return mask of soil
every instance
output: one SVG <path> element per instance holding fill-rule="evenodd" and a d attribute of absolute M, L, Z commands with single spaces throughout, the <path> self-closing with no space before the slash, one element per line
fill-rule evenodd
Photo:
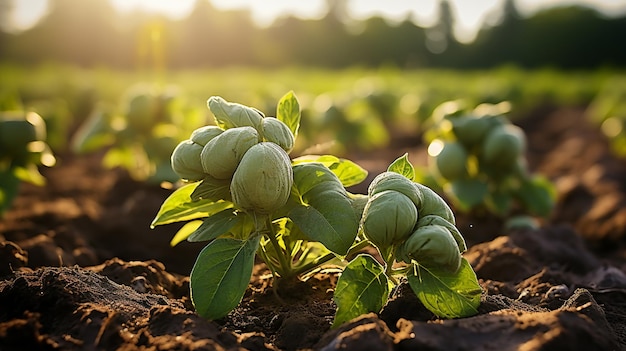
<path fill-rule="evenodd" d="M 172 224 L 150 229 L 149 225 L 171 189 L 132 181 L 123 170 L 103 170 L 100 154 L 81 156 L 61 153 L 57 167 L 42 170 L 49 183 L 44 188 L 22 184 L 19 196 L 0 223 L 0 350 L 339 350 L 626 350 L 626 160 L 615 157 L 597 127 L 589 123 L 582 108 L 559 108 L 542 107 L 514 120 L 527 132 L 529 149 L 527 156 L 531 170 L 546 175 L 558 188 L 558 202 L 553 215 L 537 229 L 505 230 L 498 219 L 457 214 L 459 226 L 471 248 L 464 254 L 475 270 L 484 291 L 478 316 L 449 320 L 439 319 L 423 307 L 406 284 L 401 284 L 381 313 L 364 315 L 335 329 L 330 329 L 335 308 L 331 297 L 339 272 L 331 267 L 275 292 L 270 273 L 262 263 L 255 264 L 252 281 L 240 306 L 221 320 L 209 321 L 197 316 L 189 300 L 189 273 L 203 244 L 184 242 L 172 248 L 169 241 L 180 225 Z M 367 168 L 372 176 L 384 170 L 392 160 L 408 151 L 414 164 L 424 161 L 424 148 L 418 136 L 398 137 L 390 149 L 347 156 Z"/>

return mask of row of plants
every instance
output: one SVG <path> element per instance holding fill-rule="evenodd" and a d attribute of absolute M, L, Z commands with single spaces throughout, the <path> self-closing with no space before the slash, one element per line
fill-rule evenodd
<path fill-rule="evenodd" d="M 320 71 L 309 73 L 296 69 L 287 69 L 272 73 L 279 84 L 266 84 L 267 74 L 253 70 L 214 72 L 206 73 L 211 79 L 197 80 L 197 74 L 181 72 L 172 76 L 171 81 L 184 83 L 186 90 L 180 89 L 184 85 L 134 84 L 126 88 L 132 79 L 139 79 L 140 75 L 113 74 L 105 70 L 84 70 L 62 66 L 62 72 L 68 78 L 60 83 L 52 73 L 58 66 L 41 67 L 30 71 L 10 65 L 0 67 L 5 88 L 1 101 L 16 100 L 20 110 L 36 113 L 43 118 L 49 147 L 52 151 L 79 153 L 105 151 L 104 164 L 107 168 L 124 167 L 135 180 L 157 183 L 176 182 L 179 178 L 170 167 L 169 155 L 174 146 L 190 133 L 187 126 L 208 124 L 212 121 L 206 110 L 194 102 L 200 99 L 189 91 L 206 91 L 206 87 L 253 102 L 265 109 L 271 108 L 268 103 L 287 82 L 301 88 L 301 122 L 304 127 L 293 147 L 293 154 L 305 154 L 313 147 L 341 156 L 360 150 L 371 150 L 388 146 L 391 134 L 400 130 L 407 135 L 427 135 L 423 142 L 432 143 L 432 129 L 441 130 L 441 106 L 446 106 L 449 97 L 464 96 L 456 102 L 466 107 L 490 103 L 506 104 L 516 111 L 529 106 L 527 101 L 538 100 L 556 103 L 583 104 L 591 103 L 589 113 L 612 141 L 617 154 L 624 149 L 620 105 L 619 75 L 609 79 L 605 73 L 585 74 L 562 76 L 552 71 L 537 71 L 520 79 L 512 79 L 526 72 L 510 69 L 503 69 L 485 74 L 438 71 L 417 71 L 405 73 L 392 69 L 382 69 L 377 71 L 347 70 L 338 75 L 334 72 Z M 478 204 L 494 186 L 473 179 L 465 189 L 479 189 L 472 192 L 466 190 L 456 204 L 461 210 Z M 428 174 L 437 170 L 419 170 L 420 181 L 447 193 L 454 202 L 453 182 L 443 182 L 441 177 L 432 177 Z M 505 195 L 497 197 L 505 206 L 494 206 L 493 200 L 484 203 L 494 209 L 510 209 L 512 203 Z M 475 155 L 469 155 L 469 178 L 482 178 L 474 171 Z M 449 133 L 439 137 L 436 143 L 456 138 Z M 547 185 L 536 176 L 533 181 L 536 186 Z M 570 79 L 555 90 L 554 82 Z M 236 86 L 252 86 L 250 90 L 240 91 Z M 519 189 L 519 181 L 508 181 Z M 32 75 L 28 85 L 23 82 Z M 462 79 L 466 84 L 455 84 Z"/>
<path fill-rule="evenodd" d="M 602 91 L 612 91 L 615 85 L 610 83 L 623 75 L 618 72 L 560 72 L 548 70 L 526 71 L 510 67 L 478 72 L 466 72 L 439 70 L 420 70 L 408 71 L 391 68 L 369 70 L 357 68 L 339 71 L 290 68 L 273 71 L 237 68 L 214 71 L 187 71 L 164 73 L 159 77 L 145 73 L 134 73 L 53 65 L 31 68 L 5 64 L 0 66 L 3 90 L 19 95 L 27 107 L 42 115 L 48 124 L 51 145 L 55 151 L 69 149 L 67 143 L 74 131 L 100 105 L 114 106 L 121 114 L 130 87 L 141 81 L 162 82 L 179 87 L 179 94 L 190 104 L 186 108 L 199 109 L 206 98 L 199 92 L 212 91 L 233 101 L 246 101 L 263 109 L 271 109 L 277 96 L 288 90 L 298 91 L 301 102 L 303 131 L 299 143 L 294 147 L 297 153 L 312 145 L 334 142 L 336 146 L 333 152 L 340 154 L 348 150 L 362 149 L 367 150 L 386 146 L 390 141 L 389 135 L 394 129 L 417 134 L 423 131 L 423 126 L 438 105 L 446 101 L 462 97 L 469 104 L 510 102 L 517 114 L 540 103 L 551 103 L 561 105 L 587 105 Z M 350 133 L 336 133 L 333 129 L 350 130 Z M 323 133 L 312 133 L 318 130 L 328 131 Z"/>
<path fill-rule="evenodd" d="M 281 282 L 298 279 L 315 269 L 330 262 L 344 267 L 333 296 L 338 308 L 333 326 L 337 326 L 364 313 L 381 311 L 394 288 L 406 280 L 422 303 L 436 315 L 447 318 L 476 315 L 482 291 L 472 268 L 461 255 L 467 248 L 463 237 L 456 227 L 454 214 L 443 198 L 426 186 L 414 181 L 415 171 L 406 154 L 396 160 L 370 183 L 367 194 L 352 194 L 345 188 L 363 182 L 368 172 L 351 161 L 331 155 L 307 155 L 289 159 L 299 132 L 301 114 L 299 102 L 292 91 L 281 98 L 276 109 L 276 116 L 266 116 L 260 110 L 212 96 L 207 104 L 215 119 L 215 124 L 199 127 L 174 149 L 171 160 L 173 169 L 186 182 L 166 199 L 152 223 L 152 227 L 177 222 L 187 222 L 172 239 L 173 246 L 183 240 L 209 242 L 199 254 L 190 275 L 190 295 L 197 312 L 206 318 L 217 319 L 225 316 L 239 304 L 248 286 L 256 256 L 263 260 L 274 276 L 274 288 L 280 290 Z M 377 249 L 376 257 L 362 252 L 368 245 Z"/>

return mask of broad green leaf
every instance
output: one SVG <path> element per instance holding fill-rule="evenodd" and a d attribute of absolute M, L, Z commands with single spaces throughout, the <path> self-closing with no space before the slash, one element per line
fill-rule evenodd
<path fill-rule="evenodd" d="M 398 173 L 402 175 L 411 180 L 415 180 L 415 170 L 413 166 L 408 159 L 408 153 L 405 153 L 404 155 L 398 158 L 390 164 L 387 170 L 389 171 Z"/>
<path fill-rule="evenodd" d="M 198 314 L 203 317 L 211 320 L 218 319 L 225 316 L 239 304 L 248 286 L 251 277 L 255 254 L 259 244 L 260 236 L 256 236 L 247 241 L 228 238 L 218 238 L 207 245 L 200 253 L 192 269 L 190 277 L 190 293 L 192 302 Z"/>
<path fill-rule="evenodd" d="M 414 263 L 414 270 L 413 274 L 408 275 L 408 282 L 414 292 L 425 307 L 439 317 L 450 318 L 457 318 L 471 316 L 478 313 L 477 308 L 479 308 L 482 289 L 478 283 L 475 273 L 466 259 L 462 258 L 461 266 L 457 272 L 453 273 L 443 269 L 428 269 L 418 264 Z"/>
<path fill-rule="evenodd" d="M 299 229 L 307 236 L 310 241 L 317 241 L 322 243 L 330 250 L 340 255 L 346 254 L 357 234 L 359 221 L 352 207 L 352 203 L 347 192 L 335 174 L 320 163 L 305 163 L 294 166 L 294 186 L 301 197 L 302 203 L 294 206 L 288 216 Z"/>
<path fill-rule="evenodd" d="M 477 179 L 459 179 L 445 185 L 446 192 L 450 192 L 453 194 L 456 201 L 456 205 L 460 211 L 466 212 L 483 202 L 488 193 L 488 187 L 486 183 Z"/>
<path fill-rule="evenodd" d="M 363 314 L 372 312 L 379 313 L 387 302 L 389 296 L 390 290 L 388 279 L 384 271 L 384 267 L 371 256 L 366 254 L 361 254 L 351 261 L 344 269 L 338 280 L 333 299 L 337 306 L 335 317 L 332 327 L 335 328 L 348 321 Z"/>
<path fill-rule="evenodd" d="M 202 224 L 202 220 L 195 220 L 190 222 L 189 222 L 184 225 L 178 231 L 170 241 L 170 246 L 174 247 L 175 246 L 186 239 Z"/>
<path fill-rule="evenodd" d="M 183 186 L 172 193 L 163 203 L 155 218 L 151 224 L 151 228 L 160 225 L 206 217 L 214 213 L 216 213 L 227 208 L 232 207 L 232 203 L 221 201 L 214 202 L 210 200 L 206 200 L 192 201 L 191 194 L 199 184 L 197 182 Z"/>
<path fill-rule="evenodd" d="M 188 241 L 193 242 L 207 241 L 212 240 L 228 232 L 237 224 L 241 222 L 246 214 L 235 212 L 232 208 L 228 208 L 212 215 L 204 219 L 203 223 L 187 238 Z"/>
<path fill-rule="evenodd" d="M 285 123 L 293 133 L 295 137 L 297 137 L 301 116 L 300 106 L 296 96 L 293 91 L 290 91 L 281 98 L 278 103 L 277 107 L 276 118 Z"/>
<path fill-rule="evenodd" d="M 359 184 L 366 179 L 368 172 L 357 164 L 349 160 L 336 157 L 332 155 L 305 155 L 292 160 L 293 165 L 309 162 L 317 162 L 321 163 L 332 171 L 339 179 L 344 187 L 348 187 Z"/>

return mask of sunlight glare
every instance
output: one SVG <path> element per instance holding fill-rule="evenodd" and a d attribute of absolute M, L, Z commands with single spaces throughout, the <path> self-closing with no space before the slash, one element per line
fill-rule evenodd
<path fill-rule="evenodd" d="M 191 12 L 195 3 L 195 0 L 111 0 L 112 5 L 121 12 L 130 12 L 134 10 L 139 10 L 150 13 L 158 13 L 163 14 L 169 17 L 178 19 L 183 18 Z"/>

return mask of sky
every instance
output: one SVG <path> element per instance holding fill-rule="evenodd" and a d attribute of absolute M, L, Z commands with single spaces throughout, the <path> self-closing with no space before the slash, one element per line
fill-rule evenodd
<path fill-rule="evenodd" d="M 403 20 L 409 17 L 421 26 L 428 27 L 436 22 L 439 0 L 348 0 L 348 12 L 352 18 L 361 19 L 377 15 L 394 20 Z M 290 14 L 303 18 L 320 18 L 325 12 L 327 0 L 211 0 L 214 7 L 221 10 L 234 9 L 249 9 L 253 19 L 259 26 L 268 26 L 278 17 Z M 501 7 L 503 0 L 449 0 L 452 6 L 456 22 L 455 35 L 461 41 L 468 42 L 472 40 L 485 20 L 494 16 Z M 110 0 L 116 9 L 122 12 L 127 12 L 139 8 L 150 12 L 163 13 L 173 18 L 183 18 L 193 9 L 194 0 Z M 607 15 L 626 13 L 626 0 L 516 0 L 518 10 L 525 15 L 531 14 L 546 7 L 573 4 L 582 4 L 594 6 Z M 15 9 L 12 19 L 13 26 L 21 29 L 30 27 L 47 12 L 47 0 L 13 0 Z"/>

